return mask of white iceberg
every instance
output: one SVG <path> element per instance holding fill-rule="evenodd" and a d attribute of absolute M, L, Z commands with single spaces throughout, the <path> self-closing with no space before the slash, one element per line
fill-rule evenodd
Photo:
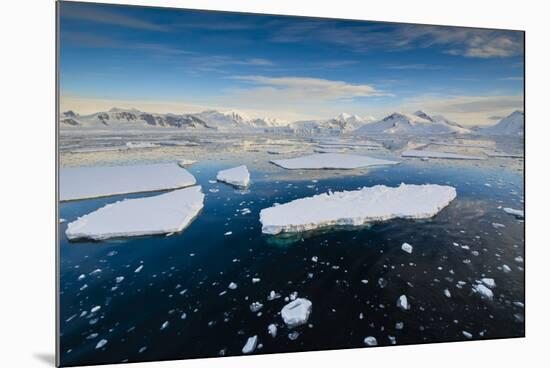
<path fill-rule="evenodd" d="M 204 195 L 199 185 L 189 188 L 181 189 L 155 196 L 142 198 L 128 199 L 109 204 L 97 210 L 83 216 L 68 224 L 66 234 L 69 239 L 87 238 L 97 240 L 120 237 L 151 235 L 182 231 L 197 215 L 203 206 Z"/>
<path fill-rule="evenodd" d="M 401 156 L 404 157 L 429 158 L 451 159 L 470 160 L 485 160 L 485 158 L 480 156 L 474 156 L 458 154 L 445 152 L 432 151 L 424 150 L 407 150 L 402 152 Z"/>
<path fill-rule="evenodd" d="M 293 301 L 287 304 L 283 307 L 281 311 L 281 315 L 286 325 L 290 328 L 296 327 L 302 325 L 306 323 L 310 315 L 312 308 L 312 303 L 308 299 L 302 298 L 298 298 Z"/>
<path fill-rule="evenodd" d="M 114 195 L 180 188 L 190 186 L 196 183 L 194 176 L 184 169 L 173 163 L 161 164 L 133 165 L 134 166 L 86 167 L 64 168 L 60 170 L 59 187 L 60 200 L 64 201 L 109 196 Z"/>
<path fill-rule="evenodd" d="M 364 339 L 364 344 L 367 346 L 376 346 L 377 344 L 377 340 L 376 338 L 372 336 L 369 336 Z"/>
<path fill-rule="evenodd" d="M 503 211 L 507 213 L 508 214 L 510 214 L 519 218 L 524 218 L 524 212 L 523 210 L 519 210 L 510 208 L 503 208 Z"/>
<path fill-rule="evenodd" d="M 473 286 L 473 291 L 481 295 L 482 298 L 491 299 L 493 298 L 493 293 L 489 288 L 482 284 L 477 284 Z"/>
<path fill-rule="evenodd" d="M 253 352 L 256 349 L 258 340 L 258 336 L 256 335 L 253 336 L 248 338 L 247 342 L 246 343 L 242 349 L 242 353 L 244 354 L 248 354 Z"/>
<path fill-rule="evenodd" d="M 246 165 L 241 165 L 241 166 L 219 171 L 216 178 L 218 180 L 235 186 L 244 187 L 248 186 L 250 179 L 250 174 L 248 170 Z"/>
<path fill-rule="evenodd" d="M 429 218 L 434 216 L 451 202 L 456 196 L 456 191 L 454 187 L 429 184 L 423 185 L 414 185 L 402 184 L 398 187 L 389 187 L 382 185 L 367 187 L 354 191 L 346 191 L 321 194 L 296 200 L 283 204 L 261 210 L 260 217 L 263 233 L 276 234 L 283 232 L 297 232 L 337 225 L 350 225 L 357 226 L 371 222 L 388 220 L 396 218 Z"/>
<path fill-rule="evenodd" d="M 268 327 L 268 331 L 269 335 L 273 337 L 274 339 L 277 335 L 277 326 L 274 324 L 270 324 Z"/>
<path fill-rule="evenodd" d="M 402 250 L 410 254 L 412 254 L 413 250 L 413 249 L 412 245 L 411 245 L 407 243 L 403 243 L 401 247 Z"/>
<path fill-rule="evenodd" d="M 335 153 L 318 153 L 289 159 L 271 160 L 272 163 L 286 169 L 352 169 L 366 167 L 398 164 L 400 162 L 373 158 L 366 156 L 349 154 Z"/>
<path fill-rule="evenodd" d="M 410 305 L 406 296 L 407 295 L 401 295 L 398 299 L 396 304 L 397 306 L 398 307 L 403 310 L 407 310 L 410 309 Z"/>

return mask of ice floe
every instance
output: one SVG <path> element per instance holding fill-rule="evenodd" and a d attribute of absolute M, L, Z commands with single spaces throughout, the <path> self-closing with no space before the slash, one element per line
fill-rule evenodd
<path fill-rule="evenodd" d="M 407 150 L 402 152 L 401 156 L 404 157 L 429 158 L 453 159 L 468 160 L 485 160 L 485 157 L 479 156 L 474 156 L 458 154 L 445 152 L 434 151 L 422 150 Z"/>
<path fill-rule="evenodd" d="M 219 171 L 216 178 L 218 180 L 235 186 L 244 187 L 248 186 L 250 179 L 250 174 L 248 170 L 246 165 L 241 165 L 241 166 Z"/>
<path fill-rule="evenodd" d="M 272 336 L 274 339 L 277 335 L 277 326 L 274 324 L 270 324 L 267 329 L 270 336 Z"/>
<path fill-rule="evenodd" d="M 388 220 L 396 218 L 429 218 L 434 216 L 451 202 L 456 196 L 456 191 L 454 187 L 428 184 L 424 185 L 414 185 L 402 184 L 398 187 L 389 187 L 382 185 L 367 187 L 354 191 L 346 191 L 321 194 L 296 200 L 283 204 L 261 210 L 260 217 L 263 233 L 276 234 L 283 232 L 297 232 L 337 225 L 350 225 L 357 226 L 372 222 Z"/>
<path fill-rule="evenodd" d="M 352 169 L 366 167 L 398 164 L 400 162 L 380 159 L 359 155 L 335 153 L 318 153 L 289 159 L 271 160 L 272 163 L 286 169 Z"/>
<path fill-rule="evenodd" d="M 523 210 L 519 210 L 510 208 L 502 208 L 503 211 L 507 213 L 523 219 L 524 217 L 524 212 Z"/>
<path fill-rule="evenodd" d="M 242 353 L 245 354 L 247 354 L 251 353 L 256 349 L 258 341 L 258 336 L 256 335 L 253 336 L 248 338 L 246 343 L 242 349 Z"/>
<path fill-rule="evenodd" d="M 105 346 L 108 342 L 106 339 L 101 339 L 97 344 L 95 348 L 95 349 L 99 349 Z"/>
<path fill-rule="evenodd" d="M 108 166 L 84 167 L 64 168 L 60 170 L 59 188 L 61 201 L 74 200 L 123 194 L 181 188 L 196 184 L 196 178 L 186 170 L 173 163 L 165 163 L 163 164 L 153 164 L 125 166 Z"/>
<path fill-rule="evenodd" d="M 482 298 L 491 299 L 493 298 L 493 293 L 489 288 L 482 284 L 477 284 L 472 287 L 473 291 L 481 295 Z"/>
<path fill-rule="evenodd" d="M 302 325 L 306 323 L 310 315 L 312 308 L 312 303 L 308 299 L 302 298 L 298 298 L 284 306 L 281 311 L 281 315 L 286 325 L 291 328 L 296 327 Z"/>
<path fill-rule="evenodd" d="M 196 163 L 196 161 L 191 159 L 180 159 L 182 160 L 178 161 L 178 165 L 183 168 L 188 167 Z"/>
<path fill-rule="evenodd" d="M 200 186 L 194 186 L 151 197 L 128 199 L 109 204 L 95 211 L 83 216 L 68 224 L 66 234 L 69 239 L 87 238 L 96 240 L 100 240 L 115 237 L 123 237 L 162 234 L 182 231 L 197 215 L 203 206 L 204 195 Z"/>
<path fill-rule="evenodd" d="M 367 346 L 376 346 L 377 344 L 377 339 L 375 337 L 371 336 L 367 336 L 364 340 L 364 344 Z"/>
<path fill-rule="evenodd" d="M 410 309 L 410 305 L 406 296 L 407 295 L 401 295 L 398 299 L 396 303 L 397 307 L 403 310 L 407 310 Z"/>

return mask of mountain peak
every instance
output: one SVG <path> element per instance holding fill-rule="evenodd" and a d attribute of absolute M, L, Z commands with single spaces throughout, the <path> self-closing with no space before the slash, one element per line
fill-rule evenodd
<path fill-rule="evenodd" d="M 421 110 L 417 110 L 419 111 L 414 112 L 415 117 L 416 116 L 432 122 L 434 121 L 433 118 L 423 111 Z"/>

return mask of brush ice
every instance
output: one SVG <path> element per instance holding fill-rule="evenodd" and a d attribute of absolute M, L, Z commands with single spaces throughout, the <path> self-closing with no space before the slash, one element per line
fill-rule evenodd
<path fill-rule="evenodd" d="M 466 160 L 483 160 L 486 158 L 479 156 L 474 156 L 458 154 L 445 152 L 432 151 L 424 150 L 407 150 L 402 152 L 401 156 L 404 157 L 429 158 L 453 159 Z"/>
<path fill-rule="evenodd" d="M 312 303 L 308 299 L 302 298 L 298 298 L 293 301 L 287 304 L 283 307 L 281 311 L 281 315 L 286 325 L 291 328 L 302 325 L 306 323 L 308 319 L 312 309 Z"/>
<path fill-rule="evenodd" d="M 333 153 L 318 153 L 289 159 L 271 160 L 272 163 L 286 169 L 352 169 L 373 166 L 392 165 L 397 164 L 400 162 L 378 159 L 366 156 L 349 154 Z"/>
<path fill-rule="evenodd" d="M 192 174 L 174 163 L 155 164 L 124 166 L 105 166 L 65 168 L 61 169 L 59 184 L 61 201 L 100 197 L 122 194 L 181 188 L 193 185 L 197 182 Z"/>
<path fill-rule="evenodd" d="M 429 218 L 434 216 L 451 202 L 456 196 L 456 191 L 454 187 L 430 184 L 422 185 L 414 185 L 402 184 L 398 187 L 389 187 L 382 185 L 367 187 L 354 191 L 346 191 L 321 194 L 292 201 L 287 203 L 264 209 L 260 213 L 260 219 L 263 233 L 274 234 L 285 232 L 297 232 L 337 225 L 348 225 L 357 226 L 371 222 L 388 220 L 396 218 Z"/>
<path fill-rule="evenodd" d="M 216 178 L 220 181 L 236 186 L 245 187 L 249 184 L 250 180 L 250 175 L 246 165 L 236 167 L 219 171 Z"/>
<path fill-rule="evenodd" d="M 83 216 L 68 224 L 66 234 L 69 239 L 87 238 L 97 240 L 110 238 L 162 234 L 181 231 L 192 221 L 203 207 L 204 196 L 199 185 L 189 188 L 181 189 L 155 196 L 142 198 L 128 199 L 109 204 L 95 211 Z"/>

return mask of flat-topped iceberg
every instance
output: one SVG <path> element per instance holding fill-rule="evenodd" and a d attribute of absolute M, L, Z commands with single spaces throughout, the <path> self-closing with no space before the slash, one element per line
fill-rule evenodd
<path fill-rule="evenodd" d="M 478 156 L 474 156 L 458 154 L 445 152 L 432 151 L 424 150 L 407 150 L 402 152 L 401 156 L 404 157 L 428 158 L 447 159 L 472 160 L 485 160 L 485 157 Z"/>
<path fill-rule="evenodd" d="M 147 164 L 127 166 L 104 166 L 86 167 L 64 168 L 60 170 L 59 187 L 61 201 L 101 197 L 114 195 L 180 188 L 196 184 L 196 178 L 186 170 L 173 163 L 163 163 L 161 164 Z"/>
<path fill-rule="evenodd" d="M 204 195 L 199 185 L 188 188 L 180 189 L 163 194 L 146 198 L 128 199 L 109 204 L 95 211 L 85 215 L 68 224 L 66 234 L 69 239 L 77 239 L 86 238 L 96 240 L 101 240 L 116 237 L 124 237 L 150 235 L 170 233 L 182 231 L 197 215 L 203 206 Z"/>
<path fill-rule="evenodd" d="M 271 160 L 272 163 L 286 169 L 351 169 L 374 166 L 391 165 L 397 164 L 400 162 L 380 159 L 360 155 L 337 153 L 318 153 L 316 154 L 308 155 L 289 159 Z"/>
<path fill-rule="evenodd" d="M 246 165 L 241 165 L 241 166 L 219 171 L 216 177 L 218 181 L 221 181 L 235 186 L 244 187 L 248 186 L 250 179 L 250 174 L 248 170 Z"/>
<path fill-rule="evenodd" d="M 456 191 L 454 187 L 431 184 L 417 185 L 402 184 L 398 187 L 389 187 L 382 185 L 370 187 L 365 187 L 359 190 L 325 193 L 292 201 L 261 210 L 260 217 L 263 233 L 274 234 L 285 232 L 297 232 L 337 225 L 347 225 L 358 226 L 367 223 L 388 220 L 396 218 L 407 218 L 412 219 L 429 218 L 434 216 L 451 202 L 456 196 Z"/>

